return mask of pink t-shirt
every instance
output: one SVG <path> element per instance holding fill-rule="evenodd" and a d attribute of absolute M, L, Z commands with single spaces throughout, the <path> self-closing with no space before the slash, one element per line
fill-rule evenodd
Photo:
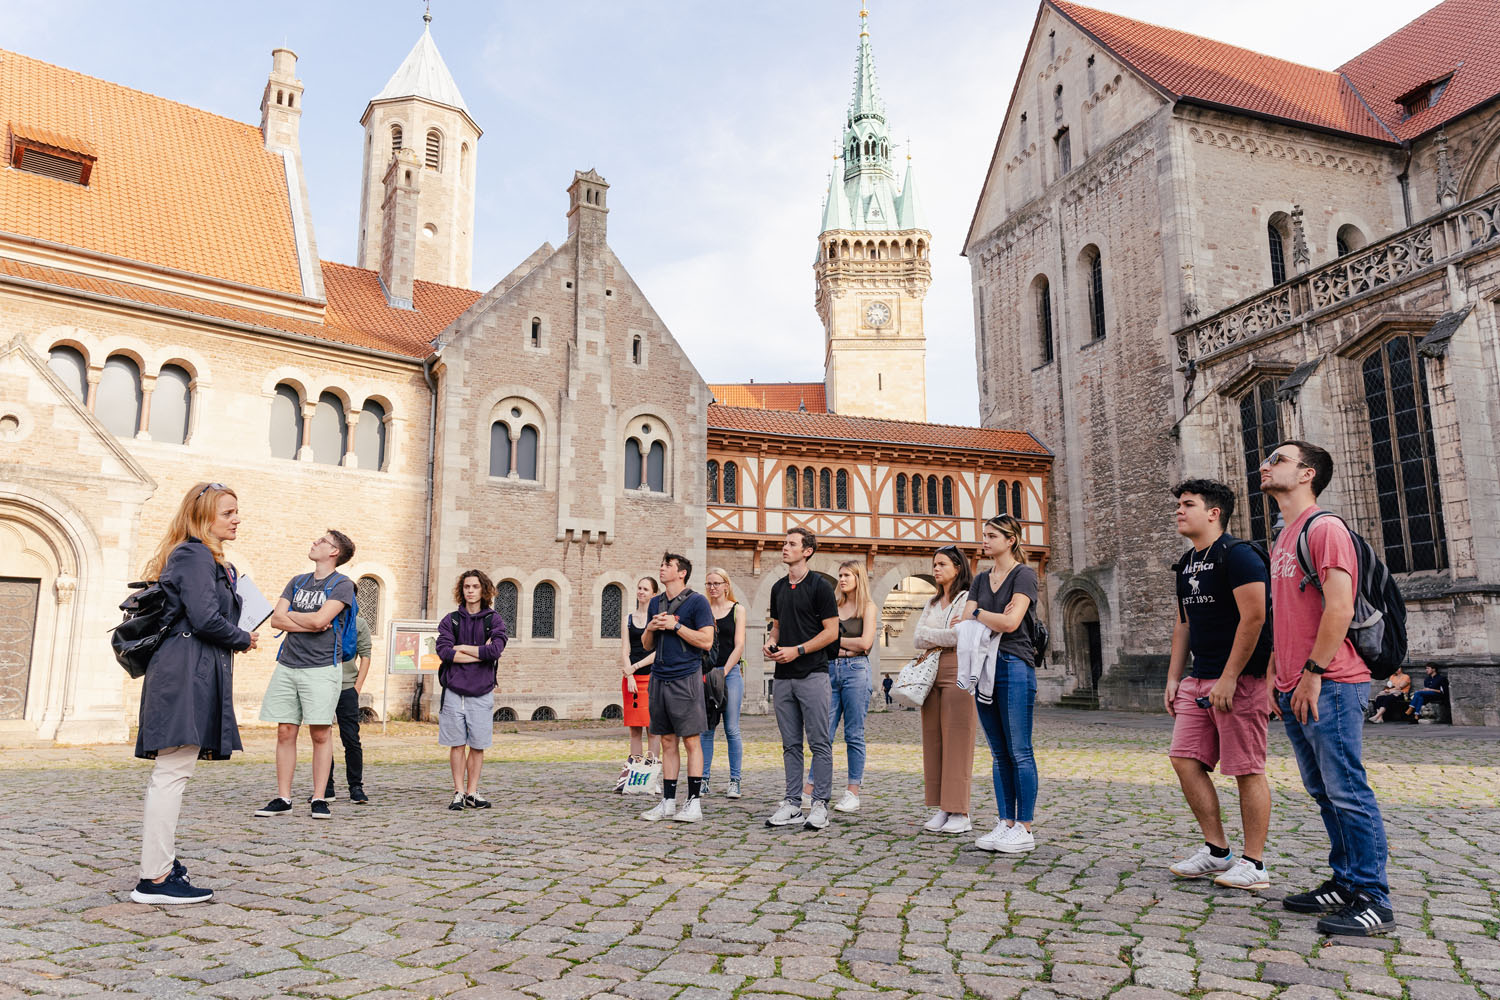
<path fill-rule="evenodd" d="M 1322 593 L 1310 582 L 1304 591 L 1298 587 L 1303 574 L 1297 560 L 1296 543 L 1303 525 L 1319 508 L 1314 504 L 1280 532 L 1271 552 L 1271 588 L 1273 607 L 1274 653 L 1277 691 L 1289 691 L 1296 686 L 1314 645 L 1323 611 Z M 1335 517 L 1323 517 L 1313 525 L 1308 536 L 1311 561 L 1320 581 L 1326 581 L 1330 569 L 1340 569 L 1348 574 L 1356 591 L 1358 587 L 1358 567 L 1357 554 L 1349 531 Z M 1370 671 L 1346 635 L 1324 675 L 1324 680 L 1350 683 L 1370 681 Z"/>

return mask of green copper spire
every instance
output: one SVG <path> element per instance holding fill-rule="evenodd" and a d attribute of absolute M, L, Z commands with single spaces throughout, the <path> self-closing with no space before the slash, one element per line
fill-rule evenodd
<path fill-rule="evenodd" d="M 868 116 L 878 119 L 883 126 L 885 119 L 885 109 L 879 94 L 868 28 L 868 10 L 863 8 L 860 12 L 861 25 L 859 50 L 857 55 L 856 72 L 850 110 L 850 125 Z"/>
<path fill-rule="evenodd" d="M 898 229 L 927 229 L 925 214 L 919 195 L 915 179 L 911 156 L 908 154 L 906 171 L 901 192 L 897 199 Z"/>

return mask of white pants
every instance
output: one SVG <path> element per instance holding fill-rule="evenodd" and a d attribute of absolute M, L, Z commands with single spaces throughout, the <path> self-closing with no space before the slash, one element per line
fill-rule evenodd
<path fill-rule="evenodd" d="M 141 879 L 154 880 L 170 872 L 176 858 L 175 833 L 186 783 L 194 771 L 200 748 L 193 745 L 162 749 L 158 751 L 145 793 L 141 863 Z"/>

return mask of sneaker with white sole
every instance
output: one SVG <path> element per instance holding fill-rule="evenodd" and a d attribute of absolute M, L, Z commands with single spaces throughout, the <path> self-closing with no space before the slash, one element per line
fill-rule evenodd
<path fill-rule="evenodd" d="M 923 829 L 929 832 L 939 832 L 947 822 L 950 814 L 942 810 L 938 810 L 924 823 Z"/>
<path fill-rule="evenodd" d="M 825 800 L 817 799 L 812 802 L 811 809 L 803 825 L 803 829 L 820 830 L 825 828 L 829 825 L 828 806 Z"/>
<path fill-rule="evenodd" d="M 1316 924 L 1319 933 L 1330 935 L 1352 935 L 1365 936 L 1395 928 L 1394 914 L 1391 908 L 1378 905 L 1368 894 L 1362 891 L 1355 891 L 1353 900 L 1348 905 L 1334 913 L 1323 916 Z"/>
<path fill-rule="evenodd" d="M 1215 885 L 1252 891 L 1270 888 L 1270 882 L 1267 869 L 1241 857 L 1228 870 L 1214 878 Z"/>
<path fill-rule="evenodd" d="M 1300 913 L 1330 913 L 1343 909 L 1355 900 L 1355 891 L 1341 885 L 1333 879 L 1325 881 L 1315 889 L 1309 891 L 1290 895 L 1283 898 L 1283 907 L 1289 911 Z"/>
<path fill-rule="evenodd" d="M 851 791 L 846 790 L 838 803 L 833 806 L 836 811 L 847 813 L 853 813 L 858 811 L 860 807 L 860 800 L 858 794 Z"/>
<path fill-rule="evenodd" d="M 1005 821 L 1001 821 L 990 833 L 983 835 L 976 840 L 975 846 L 982 850 L 994 852 L 998 850 L 998 844 L 1010 836 L 1016 826 L 1008 825 Z"/>
<path fill-rule="evenodd" d="M 326 820 L 332 818 L 331 810 L 327 801 L 320 798 L 312 800 L 310 804 L 310 813 L 312 818 Z"/>
<path fill-rule="evenodd" d="M 451 801 L 446 808 L 451 811 L 463 811 L 465 795 L 461 792 L 455 792 Z"/>
<path fill-rule="evenodd" d="M 652 808 L 640 814 L 642 820 L 653 822 L 673 819 L 676 812 L 676 801 L 663 798 Z"/>
<path fill-rule="evenodd" d="M 1206 844 L 1199 847 L 1196 852 L 1186 859 L 1176 862 L 1169 866 L 1169 871 L 1178 877 L 1192 879 L 1218 875 L 1227 872 L 1235 863 L 1233 852 L 1223 857 L 1215 857 L 1210 848 Z"/>
<path fill-rule="evenodd" d="M 278 797 L 271 800 L 261 809 L 255 811 L 254 816 L 259 817 L 267 817 L 281 815 L 291 812 L 292 804 L 290 800 Z"/>
<path fill-rule="evenodd" d="M 729 799 L 737 799 L 742 796 L 740 779 L 731 779 L 728 784 L 725 797 Z"/>
<path fill-rule="evenodd" d="M 140 880 L 130 895 L 132 902 L 147 904 L 186 904 L 206 902 L 213 898 L 212 890 L 192 886 L 185 873 L 179 874 L 174 871 L 159 883 L 144 879 Z"/>
<path fill-rule="evenodd" d="M 784 800 L 779 807 L 765 822 L 766 826 L 773 827 L 782 827 L 796 824 L 801 825 L 804 820 L 804 813 L 798 802 L 791 800 Z"/>
<path fill-rule="evenodd" d="M 938 832 L 945 834 L 958 834 L 972 831 L 972 822 L 969 816 L 965 814 L 950 814 L 947 820 Z"/>
<path fill-rule="evenodd" d="M 1032 851 L 1036 845 L 1034 835 L 1020 823 L 1016 823 L 1010 830 L 1008 836 L 997 844 L 995 849 L 998 853 L 1013 854 L 1022 854 Z"/>
<path fill-rule="evenodd" d="M 703 816 L 700 797 L 690 797 L 682 809 L 675 811 L 671 818 L 678 822 L 693 823 L 700 822 Z"/>

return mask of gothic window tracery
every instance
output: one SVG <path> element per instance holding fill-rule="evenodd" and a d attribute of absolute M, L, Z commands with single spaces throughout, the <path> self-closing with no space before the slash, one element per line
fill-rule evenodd
<path fill-rule="evenodd" d="M 1445 532 L 1430 409 L 1425 380 L 1425 360 L 1416 350 L 1417 337 L 1402 333 L 1363 360 L 1362 371 L 1368 413 L 1384 559 L 1393 573 L 1447 568 Z"/>

